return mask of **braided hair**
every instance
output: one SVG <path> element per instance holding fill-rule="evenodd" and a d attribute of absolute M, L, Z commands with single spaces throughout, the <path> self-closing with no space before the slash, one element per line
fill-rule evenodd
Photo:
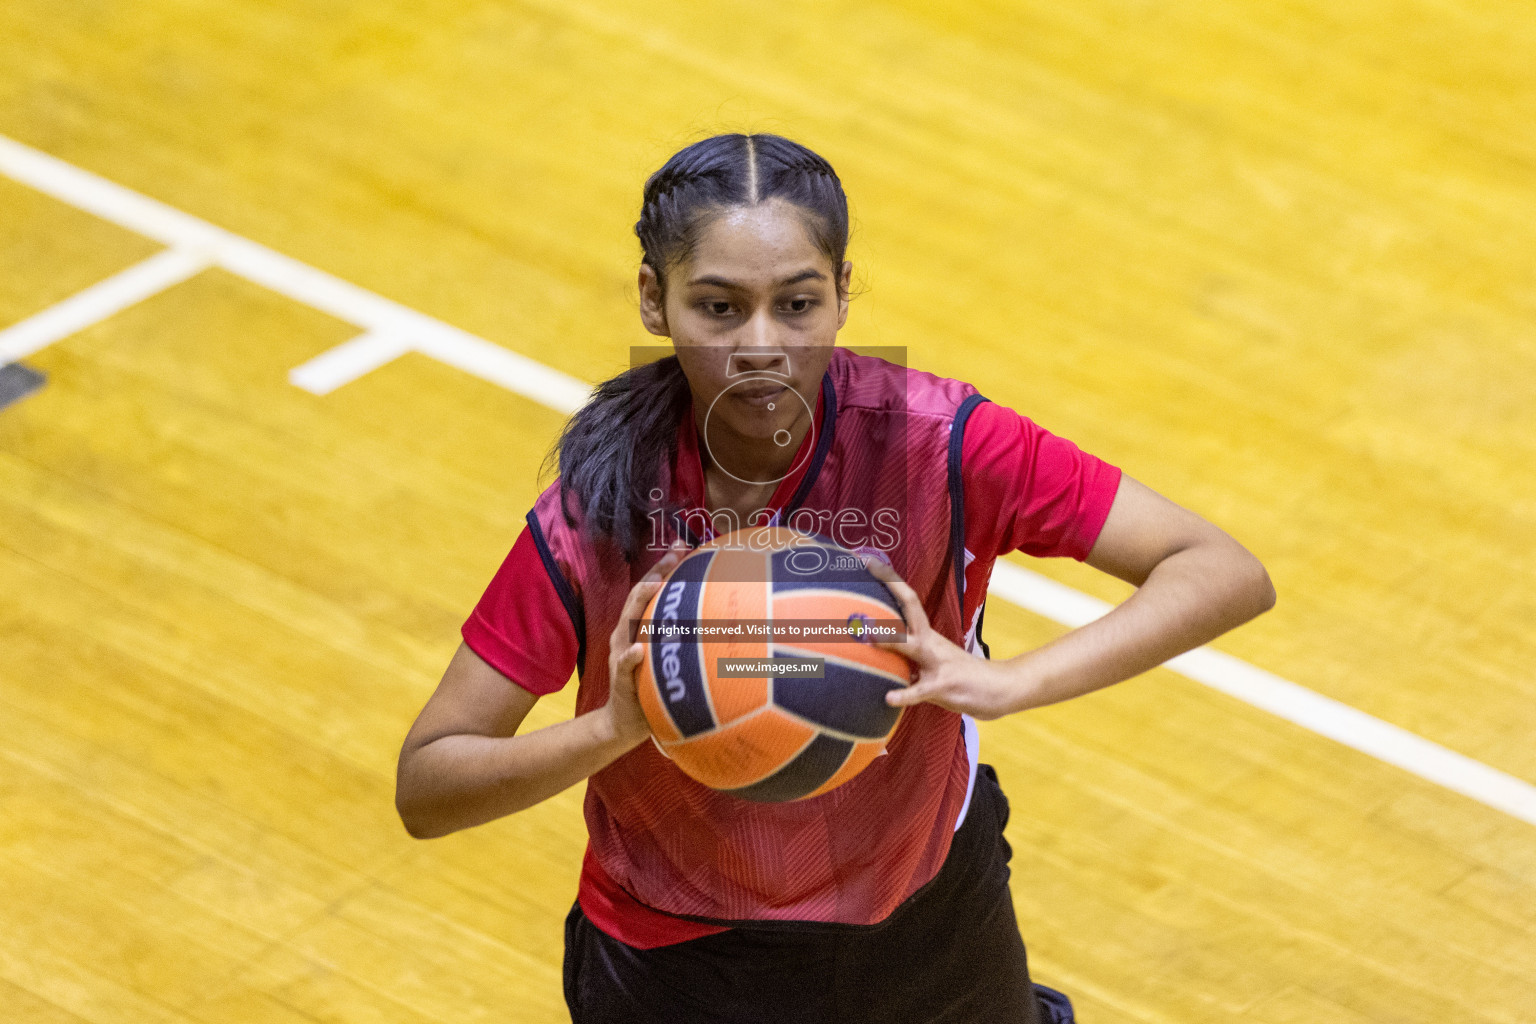
<path fill-rule="evenodd" d="M 696 142 L 679 151 L 646 180 L 640 217 L 634 229 L 642 246 L 642 263 L 653 268 L 664 297 L 669 270 L 689 259 L 703 226 L 727 210 L 781 198 L 801 213 L 810 241 L 830 260 L 839 289 L 849 234 L 847 201 L 836 173 L 825 159 L 801 144 L 774 134 L 722 134 Z M 587 404 L 569 420 L 551 455 L 558 461 L 562 503 L 568 522 L 575 525 L 572 504 L 581 510 L 589 534 L 611 540 L 631 563 L 637 560 L 645 544 L 648 514 L 661 506 L 653 497 L 662 469 L 676 457 L 677 429 L 691 401 L 688 382 L 675 355 L 633 368 L 597 386 Z"/>

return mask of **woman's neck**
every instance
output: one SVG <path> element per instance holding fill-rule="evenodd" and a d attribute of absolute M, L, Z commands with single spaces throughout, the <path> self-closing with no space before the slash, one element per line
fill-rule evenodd
<path fill-rule="evenodd" d="M 793 471 L 802 443 L 813 422 L 809 413 L 798 418 L 788 432 L 788 440 L 781 445 L 769 440 L 745 437 L 723 427 L 712 426 L 709 436 L 705 438 L 696 412 L 695 421 L 701 436 L 700 454 L 706 482 L 706 503 L 710 511 L 729 509 L 735 512 L 743 525 L 748 525 L 750 515 L 768 504 L 781 481 Z"/>

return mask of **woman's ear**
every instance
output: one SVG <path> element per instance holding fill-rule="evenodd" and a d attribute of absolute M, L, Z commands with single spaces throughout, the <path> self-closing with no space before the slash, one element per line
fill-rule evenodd
<path fill-rule="evenodd" d="M 664 298 L 660 280 L 653 267 L 646 262 L 639 267 L 638 283 L 641 319 L 643 324 L 650 333 L 664 337 L 671 337 L 666 318 Z"/>
<path fill-rule="evenodd" d="M 853 265 L 850 261 L 845 261 L 838 276 L 838 304 L 839 308 L 838 323 L 838 328 L 842 329 L 846 322 L 849 306 Z"/>

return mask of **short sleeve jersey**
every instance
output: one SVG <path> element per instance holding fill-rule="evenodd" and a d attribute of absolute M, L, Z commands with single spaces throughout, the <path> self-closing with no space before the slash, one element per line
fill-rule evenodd
<path fill-rule="evenodd" d="M 966 563 L 964 619 L 975 630 L 995 558 L 1019 550 L 1036 557 L 1087 559 L 1107 518 L 1121 479 L 1120 470 L 1007 408 L 982 401 L 966 422 L 961 459 Z M 496 670 L 531 693 L 542 696 L 563 689 L 576 670 L 578 637 L 532 535 L 525 527 L 462 629 L 465 643 Z M 604 873 L 589 851 L 584 860 L 577 896 L 588 918 L 610 935 L 638 948 L 653 948 L 721 931 L 721 926 L 698 923 L 656 911 L 630 897 Z M 695 462 L 678 468 L 702 478 L 696 445 L 682 444 L 679 458 Z"/>

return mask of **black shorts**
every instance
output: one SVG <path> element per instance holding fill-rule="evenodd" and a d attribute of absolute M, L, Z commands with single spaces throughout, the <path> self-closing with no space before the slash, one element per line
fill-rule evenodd
<path fill-rule="evenodd" d="M 1061 993 L 1032 984 L 1008 886 L 1011 849 L 1003 835 L 1009 807 L 990 764 L 980 767 L 970 808 L 939 874 L 877 926 L 792 923 L 739 926 L 724 932 L 649 950 L 636 949 L 602 932 L 574 905 L 567 919 L 564 985 L 574 1024 L 688 1024 L 695 1021 L 758 1024 L 981 1022 L 988 1024 L 1072 1024 L 1071 1005 Z"/>

